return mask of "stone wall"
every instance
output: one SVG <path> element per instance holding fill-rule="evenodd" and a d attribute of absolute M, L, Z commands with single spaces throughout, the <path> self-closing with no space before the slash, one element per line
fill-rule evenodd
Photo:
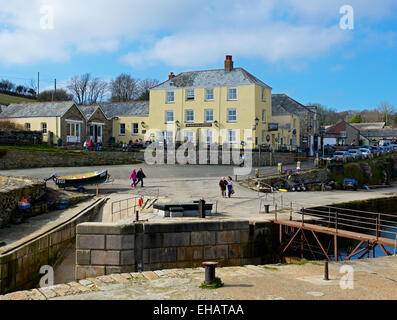
<path fill-rule="evenodd" d="M 21 177 L 14 177 L 0 176 L 0 227 L 7 224 L 11 222 L 13 216 L 17 208 L 18 203 L 21 199 L 26 198 L 29 202 L 33 202 L 40 198 L 45 194 L 46 190 L 46 183 L 42 181 L 34 179 Z"/>
<path fill-rule="evenodd" d="M 43 136 L 41 132 L 26 131 L 4 130 L 0 130 L 0 144 L 38 144 L 42 143 Z"/>
<path fill-rule="evenodd" d="M 70 152 L 68 153 L 61 153 L 36 151 L 32 152 L 8 149 L 6 153 L 2 155 L 0 153 L 0 170 L 35 168 L 58 167 L 71 167 L 99 165 L 114 165 L 131 164 L 136 163 L 136 159 L 143 159 L 144 157 L 143 153 L 104 152 L 99 152 L 91 151 L 84 154 L 81 152 L 74 154 Z"/>
<path fill-rule="evenodd" d="M 74 217 L 74 218 L 62 224 L 56 228 L 43 233 L 42 235 L 22 244 L 16 245 L 15 249 L 12 249 L 0 255 L 0 293 L 3 294 L 13 291 L 31 289 L 37 286 L 41 277 L 40 268 L 47 265 L 54 266 L 63 255 L 68 246 L 74 242 L 76 231 L 76 226 L 81 223 L 94 220 L 100 209 L 106 201 L 106 199 L 99 199 Z"/>
<path fill-rule="evenodd" d="M 300 173 L 295 173 L 291 175 L 276 175 L 263 178 L 254 179 L 250 178 L 247 180 L 243 181 L 243 184 L 246 184 L 248 187 L 256 189 L 259 185 L 264 188 L 271 186 L 278 188 L 289 188 L 296 184 L 301 184 L 314 183 L 319 184 L 326 183 L 330 180 L 327 169 L 314 169 L 312 170 L 304 171 Z"/>
<path fill-rule="evenodd" d="M 218 261 L 221 266 L 237 266 L 249 264 L 259 264 L 271 262 L 272 250 L 271 223 L 252 223 L 242 220 L 210 220 L 206 221 L 173 222 L 161 223 L 140 223 L 124 225 L 92 223 L 85 223 L 77 226 L 76 265 L 76 280 L 92 277 L 117 273 L 144 271 L 151 271 L 164 269 L 198 267 L 205 261 Z"/>

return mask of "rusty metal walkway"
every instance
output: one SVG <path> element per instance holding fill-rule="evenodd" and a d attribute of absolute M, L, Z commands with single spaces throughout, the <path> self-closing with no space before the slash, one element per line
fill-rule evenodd
<path fill-rule="evenodd" d="M 275 215 L 274 224 L 279 226 L 279 251 L 280 255 L 285 254 L 295 240 L 299 240 L 298 235 L 300 234 L 301 253 L 303 250 L 304 243 L 315 258 L 315 252 L 314 247 L 320 248 L 323 255 L 331 262 L 330 245 L 325 249 L 326 246 L 320 241 L 318 234 L 331 236 L 334 244 L 334 260 L 339 261 L 338 242 L 338 238 L 350 239 L 359 241 L 358 245 L 347 253 L 346 261 L 361 253 L 360 259 L 367 255 L 369 258 L 371 250 L 375 254 L 375 249 L 378 245 L 387 256 L 393 255 L 385 247 L 394 247 L 396 254 L 397 242 L 397 216 L 385 214 L 331 207 L 324 207 L 316 209 L 303 209 L 299 212 L 302 218 L 299 222 L 292 219 L 292 209 L 289 219 L 278 219 L 277 209 Z M 387 236 L 389 237 L 382 236 L 382 233 Z M 312 241 L 308 241 L 311 237 Z"/>

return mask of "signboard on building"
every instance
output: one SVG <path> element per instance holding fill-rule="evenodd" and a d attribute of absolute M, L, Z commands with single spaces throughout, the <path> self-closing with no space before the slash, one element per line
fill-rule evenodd
<path fill-rule="evenodd" d="M 269 123 L 268 126 L 268 131 L 278 131 L 279 127 L 278 123 Z"/>
<path fill-rule="evenodd" d="M 208 127 L 212 127 L 212 123 L 199 123 L 195 124 L 186 124 L 186 127 L 189 128 L 197 128 Z"/>

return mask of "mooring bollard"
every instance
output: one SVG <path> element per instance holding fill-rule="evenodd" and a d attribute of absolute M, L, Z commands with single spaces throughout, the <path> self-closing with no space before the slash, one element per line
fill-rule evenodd
<path fill-rule="evenodd" d="M 214 283 L 216 279 L 216 267 L 218 266 L 218 262 L 204 262 L 203 265 L 205 268 L 205 280 L 206 284 L 210 285 Z"/>
<path fill-rule="evenodd" d="M 329 272 L 328 265 L 328 261 L 325 261 L 324 277 L 324 280 L 328 281 L 329 279 Z"/>
<path fill-rule="evenodd" d="M 264 205 L 265 209 L 265 213 L 268 214 L 270 213 L 270 205 Z"/>

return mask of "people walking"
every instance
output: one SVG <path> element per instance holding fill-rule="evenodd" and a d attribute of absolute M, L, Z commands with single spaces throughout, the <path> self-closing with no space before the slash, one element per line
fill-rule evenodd
<path fill-rule="evenodd" d="M 227 184 L 228 192 L 228 197 L 231 198 L 231 197 L 234 193 L 233 186 L 233 181 L 231 177 L 229 175 L 228 179 L 228 183 L 227 181 L 228 185 Z"/>
<path fill-rule="evenodd" d="M 144 173 L 142 168 L 138 171 L 137 176 L 137 180 L 138 178 L 137 184 L 141 183 L 141 186 L 143 189 L 144 185 L 144 180 L 146 177 L 146 175 Z"/>
<path fill-rule="evenodd" d="M 226 192 L 228 183 L 224 177 L 222 177 L 219 183 L 219 186 L 221 190 L 221 194 L 223 198 L 226 198 Z"/>
<path fill-rule="evenodd" d="M 131 188 L 132 186 L 135 190 L 136 189 L 137 181 L 137 173 L 135 169 L 134 169 L 130 177 L 130 181 L 131 180 L 134 182 L 131 184 Z"/>

